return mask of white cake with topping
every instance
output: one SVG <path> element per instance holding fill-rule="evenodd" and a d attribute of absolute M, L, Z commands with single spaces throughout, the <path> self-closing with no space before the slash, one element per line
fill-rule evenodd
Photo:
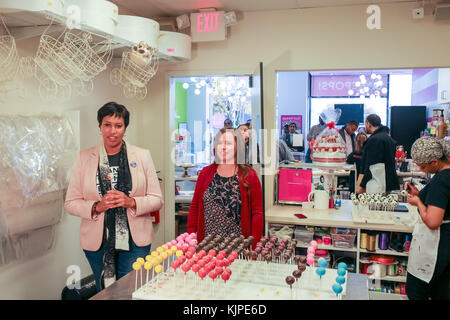
<path fill-rule="evenodd" d="M 314 163 L 321 164 L 333 164 L 337 165 L 346 163 L 346 159 L 345 146 L 341 142 L 340 137 L 336 134 L 334 135 L 324 135 L 318 138 L 313 148 L 312 159 Z"/>

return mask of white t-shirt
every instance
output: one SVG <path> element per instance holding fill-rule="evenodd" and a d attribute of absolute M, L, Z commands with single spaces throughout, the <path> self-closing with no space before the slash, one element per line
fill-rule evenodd
<path fill-rule="evenodd" d="M 346 151 L 346 156 L 350 155 L 353 151 L 352 139 L 350 135 L 349 135 L 345 129 L 344 128 L 345 140 L 346 147 L 345 145 Z"/>

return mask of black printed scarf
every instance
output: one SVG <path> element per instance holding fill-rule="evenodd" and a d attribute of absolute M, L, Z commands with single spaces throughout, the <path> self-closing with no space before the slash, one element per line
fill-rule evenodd
<path fill-rule="evenodd" d="M 122 207 L 118 207 L 110 209 L 105 212 L 105 218 L 103 238 L 104 248 L 102 279 L 104 283 L 105 288 L 112 284 L 116 279 L 116 250 L 129 250 L 129 232 L 126 208 Z M 129 164 L 128 166 L 127 151 L 125 141 L 123 141 L 120 151 L 119 158 L 119 165 L 116 189 L 128 195 L 132 188 L 132 180 L 124 177 L 130 177 Z M 108 157 L 103 143 L 101 146 L 98 173 L 101 195 L 103 196 L 112 189 L 111 174 Z"/>

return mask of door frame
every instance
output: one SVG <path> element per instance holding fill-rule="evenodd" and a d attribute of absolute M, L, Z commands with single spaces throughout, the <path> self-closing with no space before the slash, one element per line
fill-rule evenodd
<path fill-rule="evenodd" d="M 170 139 L 171 133 L 175 130 L 174 121 L 172 121 L 175 115 L 174 107 L 171 103 L 171 92 L 170 81 L 172 77 L 205 76 L 229 76 L 238 75 L 253 76 L 255 69 L 254 68 L 249 68 L 229 69 L 225 70 L 221 69 L 216 69 L 171 71 L 167 71 L 165 74 L 164 91 L 165 89 L 165 100 L 164 117 L 166 120 L 164 124 L 164 143 L 168 148 L 167 156 L 169 157 L 169 161 L 164 161 L 164 177 L 166 180 L 164 184 L 164 243 L 171 240 L 175 239 L 175 233 L 174 229 L 175 223 L 175 197 L 174 193 L 175 183 L 175 169 L 174 164 L 170 161 L 171 153 L 175 146 L 174 142 Z"/>

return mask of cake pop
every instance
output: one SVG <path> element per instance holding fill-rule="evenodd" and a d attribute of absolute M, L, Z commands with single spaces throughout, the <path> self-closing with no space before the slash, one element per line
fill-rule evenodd
<path fill-rule="evenodd" d="M 136 271 L 136 277 L 135 288 L 135 292 L 137 289 L 137 283 L 138 275 L 137 275 L 139 270 L 141 269 L 141 264 L 137 261 L 132 264 L 132 268 Z"/>
<path fill-rule="evenodd" d="M 319 258 L 318 263 L 319 266 L 325 268 L 328 266 L 328 262 L 323 258 Z"/>
<path fill-rule="evenodd" d="M 160 265 L 156 265 L 154 269 L 157 274 L 157 285 L 159 288 L 159 274 L 163 271 L 163 267 Z"/>
<path fill-rule="evenodd" d="M 301 276 L 302 275 L 302 271 L 298 269 L 294 270 L 292 274 L 295 278 L 296 279 L 296 283 L 298 284 L 298 280 Z"/>
<path fill-rule="evenodd" d="M 316 251 L 318 247 L 318 245 L 317 241 L 313 240 L 310 242 L 310 246 L 313 247 Z"/>
<path fill-rule="evenodd" d="M 326 271 L 324 267 L 319 267 L 316 269 L 316 273 L 320 276 L 320 280 L 322 277 L 326 272 Z"/>
<path fill-rule="evenodd" d="M 145 261 L 144 268 L 147 272 L 146 277 L 146 283 L 148 286 L 148 281 L 149 271 L 152 267 L 152 263 L 148 261 L 146 263 Z"/>
<path fill-rule="evenodd" d="M 338 268 L 337 273 L 339 276 L 345 276 L 346 274 L 346 270 L 343 268 Z"/>
<path fill-rule="evenodd" d="M 343 268 L 341 269 L 347 270 L 347 264 L 345 262 L 341 262 L 338 264 L 338 268 Z"/>
<path fill-rule="evenodd" d="M 292 284 L 296 283 L 295 282 L 295 278 L 291 276 L 287 276 L 285 280 L 288 285 L 290 286 L 291 298 L 292 300 Z"/>
<path fill-rule="evenodd" d="M 338 276 L 337 278 L 336 276 L 336 281 L 337 283 L 342 285 L 343 284 L 344 284 L 346 280 L 344 276 Z"/>
<path fill-rule="evenodd" d="M 338 283 L 334 284 L 333 283 L 332 290 L 336 293 L 336 297 L 338 297 L 338 296 L 342 291 L 343 290 L 342 286 Z"/>
<path fill-rule="evenodd" d="M 306 264 L 302 263 L 301 263 L 297 266 L 299 271 L 300 269 L 303 273 L 306 269 Z"/>

